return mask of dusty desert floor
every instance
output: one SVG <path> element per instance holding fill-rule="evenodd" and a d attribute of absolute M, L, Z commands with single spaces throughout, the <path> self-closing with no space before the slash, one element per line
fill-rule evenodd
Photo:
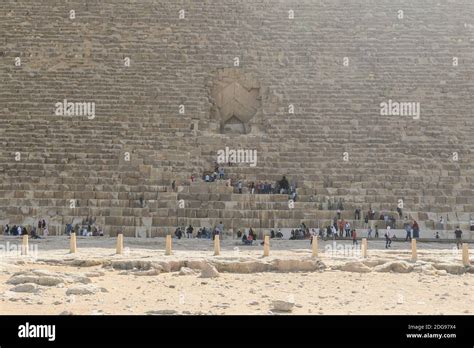
<path fill-rule="evenodd" d="M 474 314 L 474 259 L 471 252 L 471 266 L 462 266 L 461 253 L 454 244 L 418 242 L 418 258 L 416 262 L 411 261 L 411 248 L 409 242 L 393 242 L 393 249 L 385 250 L 383 240 L 369 241 L 368 258 L 362 258 L 357 248 L 353 250 L 351 241 L 320 241 L 318 257 L 312 257 L 309 241 L 271 240 L 270 256 L 263 257 L 263 245 L 243 246 L 236 240 L 221 240 L 221 256 L 213 256 L 213 241 L 193 239 L 173 240 L 173 255 L 165 257 L 165 242 L 163 238 L 145 239 L 125 238 L 123 255 L 115 254 L 116 239 L 105 237 L 77 237 L 77 253 L 69 254 L 69 238 L 64 236 L 30 241 L 29 256 L 22 256 L 16 248 L 21 242 L 18 237 L 0 237 L 0 314 L 224 314 L 264 315 L 269 314 L 470 314 Z"/>

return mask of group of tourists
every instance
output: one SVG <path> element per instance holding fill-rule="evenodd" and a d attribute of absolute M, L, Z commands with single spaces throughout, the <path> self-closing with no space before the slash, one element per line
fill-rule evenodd
<path fill-rule="evenodd" d="M 213 228 L 202 227 L 198 229 L 195 237 L 194 234 L 194 228 L 190 223 L 187 228 L 183 226 L 181 227 L 177 227 L 174 233 L 175 238 L 180 239 L 185 236 L 189 239 L 193 238 L 204 239 L 210 239 L 214 240 L 216 235 L 222 235 L 224 231 L 224 226 L 221 220 L 220 223 Z"/>
<path fill-rule="evenodd" d="M 65 234 L 69 236 L 74 232 L 78 236 L 83 236 L 87 237 L 92 236 L 104 236 L 104 233 L 100 226 L 96 225 L 96 219 L 92 217 L 88 217 L 82 220 L 81 224 L 77 223 L 73 226 L 73 224 L 71 223 L 66 224 L 65 230 Z"/>
<path fill-rule="evenodd" d="M 202 178 L 203 181 L 208 182 L 213 182 L 219 180 L 225 180 L 225 172 L 224 167 L 216 165 L 213 171 L 208 171 L 203 173 Z M 194 174 L 191 176 L 191 180 L 193 183 L 195 179 Z"/>
<path fill-rule="evenodd" d="M 274 183 L 270 183 L 266 181 L 259 181 L 256 183 L 252 181 L 246 185 L 250 194 L 287 194 L 291 197 L 288 198 L 295 200 L 297 195 L 296 191 L 297 187 L 296 181 L 294 180 L 290 183 L 285 175 L 282 178 Z M 244 185 L 241 179 L 236 182 L 236 187 L 239 193 L 242 193 L 242 189 Z"/>
<path fill-rule="evenodd" d="M 27 226 L 15 225 L 10 227 L 9 224 L 6 224 L 3 231 L 4 235 L 16 236 L 29 235 L 33 239 L 39 239 L 43 237 L 47 237 L 49 233 L 45 220 L 41 218 L 38 222 L 37 226 Z"/>
<path fill-rule="evenodd" d="M 273 183 L 259 181 L 255 183 L 254 181 L 245 184 L 243 180 L 238 180 L 226 179 L 225 176 L 224 168 L 220 166 L 216 166 L 213 171 L 204 172 L 201 179 L 206 182 L 214 182 L 218 180 L 227 180 L 229 186 L 234 187 L 237 193 L 242 194 L 245 186 L 247 187 L 249 193 L 254 194 L 288 194 L 290 199 L 296 202 L 297 194 L 297 185 L 295 179 L 290 183 L 284 175 L 282 179 Z M 190 181 L 194 182 L 195 178 L 193 174 Z M 173 186 L 173 192 L 175 189 Z"/>

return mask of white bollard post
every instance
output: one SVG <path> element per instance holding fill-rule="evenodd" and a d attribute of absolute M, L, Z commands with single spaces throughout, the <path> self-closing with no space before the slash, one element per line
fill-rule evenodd
<path fill-rule="evenodd" d="M 362 238 L 361 249 L 362 253 L 362 257 L 365 258 L 367 258 L 368 243 L 367 238 Z"/>
<path fill-rule="evenodd" d="M 412 239 L 411 241 L 412 257 L 412 261 L 417 261 L 417 248 L 416 239 Z"/>
<path fill-rule="evenodd" d="M 219 235 L 215 235 L 214 240 L 214 256 L 216 256 L 220 255 L 220 237 Z"/>
<path fill-rule="evenodd" d="M 167 235 L 166 238 L 166 248 L 165 255 L 171 255 L 172 251 L 172 240 L 171 235 Z"/>
<path fill-rule="evenodd" d="M 463 243 L 462 246 L 462 262 L 464 266 L 470 266 L 469 253 L 468 243 Z"/>
<path fill-rule="evenodd" d="M 123 252 L 123 233 L 119 233 L 117 236 L 116 253 L 117 254 L 122 254 Z"/>
<path fill-rule="evenodd" d="M 76 253 L 77 250 L 76 233 L 72 232 L 70 235 L 70 253 Z"/>
<path fill-rule="evenodd" d="M 22 244 L 21 255 L 28 255 L 28 236 L 26 233 L 22 238 Z"/>
<path fill-rule="evenodd" d="M 269 256 L 270 250 L 270 239 L 268 235 L 267 234 L 264 238 L 264 253 L 263 255 L 264 257 Z"/>
<path fill-rule="evenodd" d="M 312 241 L 312 257 L 317 257 L 318 255 L 318 236 L 316 235 L 314 235 Z"/>

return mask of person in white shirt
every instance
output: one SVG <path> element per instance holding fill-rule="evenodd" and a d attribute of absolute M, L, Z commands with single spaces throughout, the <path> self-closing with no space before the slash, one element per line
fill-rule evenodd
<path fill-rule="evenodd" d="M 389 248 L 391 248 L 391 245 L 393 234 L 392 234 L 390 226 L 387 226 L 386 235 L 385 233 L 386 241 L 386 249 Z"/>
<path fill-rule="evenodd" d="M 333 226 L 335 225 L 331 225 L 331 235 L 334 236 L 335 236 L 337 232 L 335 227 Z"/>

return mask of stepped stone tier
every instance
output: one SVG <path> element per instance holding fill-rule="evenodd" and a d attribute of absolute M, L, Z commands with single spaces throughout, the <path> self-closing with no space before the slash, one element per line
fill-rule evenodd
<path fill-rule="evenodd" d="M 58 1 L 4 0 L 0 8 L 0 144 L 0 223 L 31 225 L 44 217 L 52 234 L 63 234 L 65 223 L 78 223 L 90 216 L 111 236 L 122 230 L 125 236 L 161 236 L 175 229 L 176 225 L 213 226 L 222 220 L 227 234 L 250 226 L 260 232 L 273 228 L 297 227 L 303 220 L 308 227 L 325 226 L 335 215 L 334 201 L 344 200 L 343 217 L 351 221 L 355 207 L 393 213 L 402 199 L 404 213 L 418 220 L 422 230 L 436 229 L 436 222 L 443 215 L 447 232 L 459 224 L 466 233 L 474 216 L 473 96 L 474 92 L 474 1 L 468 0 L 413 1 L 409 0 L 261 0 L 183 1 L 147 0 Z M 199 180 L 204 171 L 213 170 L 218 151 L 226 148 L 256 150 L 259 158 L 254 167 L 245 162 L 225 167 L 226 177 L 245 183 L 242 195 L 224 182 L 206 183 Z M 298 198 L 291 209 L 287 194 L 249 194 L 247 183 L 278 180 L 284 175 L 297 183 Z M 192 183 L 189 178 L 194 173 L 199 179 Z M 410 103 L 397 110 L 396 103 Z M 170 188 L 175 179 L 176 192 Z"/>

